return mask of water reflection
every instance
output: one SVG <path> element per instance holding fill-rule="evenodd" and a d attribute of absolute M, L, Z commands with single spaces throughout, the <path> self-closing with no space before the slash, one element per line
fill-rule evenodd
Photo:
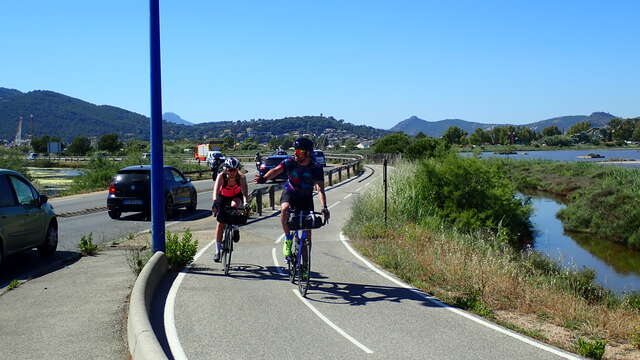
<path fill-rule="evenodd" d="M 572 162 L 579 161 L 599 162 L 617 160 L 615 159 L 640 160 L 640 150 L 636 149 L 620 149 L 616 150 L 608 149 L 591 149 L 587 150 L 550 150 L 528 151 L 518 151 L 514 154 L 497 154 L 493 152 L 481 152 L 481 158 L 490 158 L 495 157 L 499 158 L 522 159 L 538 159 L 543 160 L 566 161 Z M 579 156 L 583 157 L 590 153 L 596 153 L 605 157 L 603 158 L 597 158 L 591 159 L 579 158 Z M 631 167 L 635 167 L 639 164 L 626 164 L 622 163 L 614 164 Z M 463 152 L 462 156 L 472 156 L 471 152 Z"/>
<path fill-rule="evenodd" d="M 630 250 L 623 246 L 609 241 L 596 239 L 586 234 L 565 233 L 562 223 L 556 216 L 557 212 L 565 206 L 549 198 L 535 196 L 530 199 L 534 210 L 531 220 L 536 230 L 534 248 L 565 266 L 580 268 L 586 267 L 596 270 L 596 282 L 620 294 L 627 291 L 640 290 L 640 253 Z"/>
<path fill-rule="evenodd" d="M 73 178 L 82 174 L 82 170 L 67 168 L 43 168 L 29 167 L 27 169 L 29 174 L 34 181 L 41 192 L 49 196 L 54 196 L 64 191 L 69 189 L 73 181 Z"/>

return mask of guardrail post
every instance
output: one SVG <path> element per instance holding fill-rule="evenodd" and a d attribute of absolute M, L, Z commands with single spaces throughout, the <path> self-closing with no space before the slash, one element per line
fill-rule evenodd
<path fill-rule="evenodd" d="M 275 210 L 275 187 L 273 186 L 272 185 L 269 189 L 269 199 L 272 210 Z"/>
<path fill-rule="evenodd" d="M 338 170 L 338 179 L 340 183 L 342 180 L 342 167 L 339 167 Z"/>
<path fill-rule="evenodd" d="M 329 180 L 329 186 L 332 186 L 333 184 L 332 176 L 333 172 L 331 170 L 328 174 Z"/>
<path fill-rule="evenodd" d="M 348 164 L 346 168 L 347 172 L 347 178 L 350 178 L 351 177 L 350 172 L 350 167 Z"/>
<path fill-rule="evenodd" d="M 262 216 L 262 189 L 257 189 L 256 196 L 256 203 L 257 211 L 259 216 Z"/>

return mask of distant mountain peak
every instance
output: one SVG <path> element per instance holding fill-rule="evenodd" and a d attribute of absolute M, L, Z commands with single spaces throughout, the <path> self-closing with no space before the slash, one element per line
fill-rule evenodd
<path fill-rule="evenodd" d="M 167 112 L 163 114 L 163 120 L 174 123 L 179 124 L 190 126 L 194 124 L 181 118 L 178 114 L 171 112 Z"/>

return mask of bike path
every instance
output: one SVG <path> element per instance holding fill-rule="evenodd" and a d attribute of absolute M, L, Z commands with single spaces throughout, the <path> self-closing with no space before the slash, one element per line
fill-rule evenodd
<path fill-rule="evenodd" d="M 340 202 L 332 208 L 332 222 L 314 233 L 312 256 L 312 282 L 305 302 L 297 294 L 297 288 L 276 264 L 282 265 L 281 244 L 274 244 L 281 234 L 279 218 L 270 218 L 242 228 L 241 239 L 233 254 L 231 276 L 226 278 L 222 273 L 222 266 L 212 262 L 213 249 L 209 248 L 195 263 L 190 272 L 185 275 L 175 298 L 174 319 L 176 334 L 172 338 L 174 355 L 177 344 L 189 359 L 226 358 L 339 358 L 474 359 L 478 358 L 505 359 L 558 359 L 562 357 L 529 344 L 459 315 L 379 275 L 354 256 L 340 241 L 338 234 L 349 214 L 351 202 L 377 178 L 378 173 L 361 184 L 356 180 L 330 190 L 327 194 L 330 206 Z"/>

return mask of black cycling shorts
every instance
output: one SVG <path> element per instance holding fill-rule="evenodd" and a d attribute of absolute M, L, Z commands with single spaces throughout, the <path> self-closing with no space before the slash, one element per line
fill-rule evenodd
<path fill-rule="evenodd" d="M 288 191 L 283 191 L 281 195 L 280 203 L 288 202 L 291 208 L 298 210 L 307 211 L 314 211 L 313 195 L 309 194 L 305 196 L 300 196 Z"/>

